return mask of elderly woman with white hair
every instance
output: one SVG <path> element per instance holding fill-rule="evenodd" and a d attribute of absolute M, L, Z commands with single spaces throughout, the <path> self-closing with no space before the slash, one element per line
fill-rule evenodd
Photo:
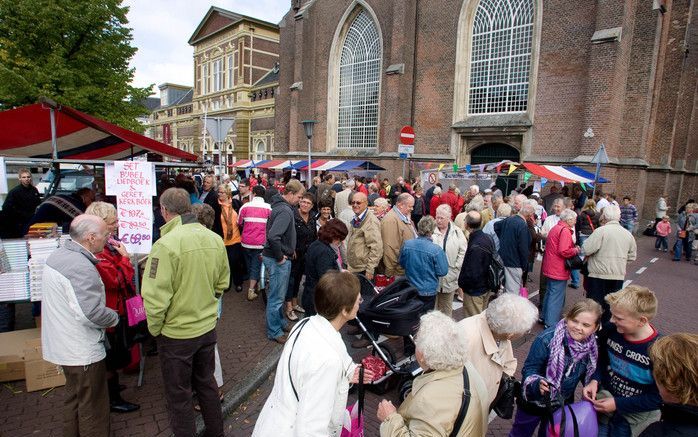
<path fill-rule="evenodd" d="M 388 200 L 384 198 L 380 197 L 374 200 L 373 207 L 373 211 L 375 216 L 381 221 L 389 211 L 390 211 L 391 207 Z"/>
<path fill-rule="evenodd" d="M 542 272 L 547 279 L 547 289 L 543 304 L 543 317 L 545 328 L 555 326 L 561 318 L 565 300 L 567 282 L 570 278 L 570 271 L 567 267 L 565 262 L 578 254 L 581 249 L 574 244 L 573 229 L 577 219 L 577 214 L 572 210 L 566 209 L 561 212 L 558 224 L 553 227 L 548 234 L 542 266 Z"/>
<path fill-rule="evenodd" d="M 466 341 L 459 331 L 457 324 L 452 319 L 437 311 L 433 311 L 422 316 L 416 338 L 416 359 L 425 372 L 413 380 L 412 391 L 397 410 L 390 401 L 384 400 L 378 405 L 377 416 L 381 422 L 380 437 L 394 437 L 412 435 L 425 436 L 484 436 L 487 430 L 488 410 L 488 392 L 485 383 L 474 366 L 468 361 Z"/>
<path fill-rule="evenodd" d="M 601 322 L 606 323 L 610 320 L 610 309 L 605 300 L 605 296 L 622 288 L 625 278 L 627 262 L 635 260 L 637 255 L 637 248 L 635 240 L 631 233 L 621 226 L 619 222 L 620 216 L 620 208 L 615 205 L 609 205 L 602 210 L 601 218 L 602 226 L 596 228 L 584 242 L 582 246 L 583 251 L 587 258 L 588 275 L 584 283 L 587 296 L 600 304 L 604 310 Z"/>
<path fill-rule="evenodd" d="M 473 365 L 482 378 L 488 390 L 487 405 L 491 405 L 497 396 L 502 378 L 513 378 L 517 367 L 517 360 L 514 356 L 511 341 L 520 338 L 526 334 L 536 322 L 538 315 L 537 307 L 527 299 L 511 293 L 504 293 L 490 302 L 486 310 L 480 314 L 469 317 L 458 322 L 458 328 L 460 335 L 464 337 L 467 342 L 466 357 Z"/>
<path fill-rule="evenodd" d="M 443 204 L 438 207 L 436 211 L 436 227 L 432 235 L 432 241 L 445 252 L 448 263 L 448 273 L 439 279 L 438 292 L 436 296 L 436 309 L 449 316 L 452 316 L 452 305 L 455 292 L 459 290 L 458 280 L 465 255 L 467 247 L 467 241 L 463 231 L 451 221 L 451 209 L 449 205 Z"/>

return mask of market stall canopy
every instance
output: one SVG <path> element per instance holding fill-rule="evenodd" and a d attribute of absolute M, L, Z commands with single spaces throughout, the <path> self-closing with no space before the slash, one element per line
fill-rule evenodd
<path fill-rule="evenodd" d="M 577 183 L 594 184 L 594 174 L 575 166 L 565 166 L 543 165 L 528 163 L 521 164 L 531 173 L 535 175 L 549 180 L 570 183 Z M 604 178 L 599 177 L 598 183 L 607 183 L 611 181 Z"/>
<path fill-rule="evenodd" d="M 354 160 L 343 161 L 337 160 L 312 160 L 311 169 L 317 171 L 338 171 L 363 170 L 384 171 L 384 168 L 368 161 Z M 300 170 L 307 170 L 307 160 L 298 163 L 294 167 Z"/>
<path fill-rule="evenodd" d="M 197 161 L 198 157 L 150 138 L 120 127 L 66 106 L 55 107 L 57 155 L 59 159 L 102 160 L 121 160 L 148 152 L 160 154 L 167 157 L 190 161 Z M 0 153 L 5 156 L 23 158 L 53 158 L 53 152 L 51 132 L 50 106 L 38 103 L 0 112 Z"/>
<path fill-rule="evenodd" d="M 361 170 L 384 171 L 385 169 L 369 161 L 353 160 L 344 161 L 340 160 L 313 160 L 311 165 L 313 171 L 347 171 L 356 169 Z M 228 166 L 240 169 L 255 168 L 274 170 L 288 170 L 292 169 L 301 170 L 307 170 L 308 164 L 307 160 L 292 161 L 290 160 L 264 160 L 260 161 L 244 160 L 240 160 Z"/>

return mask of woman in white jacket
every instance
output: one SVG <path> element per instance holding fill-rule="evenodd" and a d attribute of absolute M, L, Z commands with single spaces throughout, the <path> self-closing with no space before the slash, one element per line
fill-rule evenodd
<path fill-rule="evenodd" d="M 339 436 L 341 432 L 349 385 L 358 382 L 359 369 L 349 356 L 339 331 L 346 322 L 355 318 L 361 301 L 359 281 L 352 273 L 332 271 L 327 273 L 320 278 L 315 291 L 315 304 L 317 315 L 302 320 L 291 331 L 277 366 L 274 387 L 259 416 L 252 437 L 316 437 Z M 364 374 L 364 381 L 370 381 L 374 375 L 367 369 Z"/>

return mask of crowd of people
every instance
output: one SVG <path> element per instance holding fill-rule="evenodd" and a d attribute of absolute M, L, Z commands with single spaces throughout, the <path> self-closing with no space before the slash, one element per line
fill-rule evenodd
<path fill-rule="evenodd" d="M 244 292 L 250 302 L 265 294 L 266 338 L 284 346 L 271 393 L 259 417 L 253 435 L 340 436 L 349 385 L 375 377 L 351 359 L 341 335 L 358 332 L 344 326 L 356 317 L 361 301 L 359 276 L 375 281 L 404 276 L 417 293 L 422 315 L 413 342 L 406 337 L 404 354 L 413 356 L 424 372 L 414 380 L 410 394 L 398 408 L 386 400 L 377 407 L 381 436 L 422 435 L 485 435 L 490 411 L 516 397 L 517 410 L 510 436 L 530 436 L 547 428 L 546 408 L 572 402 L 578 385 L 599 416 L 599 435 L 623 436 L 652 435 L 674 429 L 696 430 L 698 414 L 698 367 L 675 365 L 674 359 L 698 353 L 698 336 L 678 333 L 661 338 L 652 324 L 659 303 L 652 290 L 634 285 L 623 288 L 627 262 L 636 259 L 637 247 L 632 233 L 638 225 L 637 210 L 627 196 L 620 205 L 612 194 L 600 193 L 593 199 L 579 186 L 552 187 L 545 196 L 524 185 L 506 195 L 494 184 L 484 189 L 474 184 L 462 193 L 456 185 L 421 187 L 418 182 L 328 174 L 314 178 L 309 188 L 294 178 L 201 176 L 201 185 L 184 173 L 159 181 L 153 247 L 144 266 L 141 290 L 149 334 L 156 339 L 172 432 L 177 436 L 194 435 L 196 407 L 202 414 L 208 436 L 223 436 L 220 388 L 223 384 L 216 334 L 225 291 Z M 69 232 L 72 240 L 48 259 L 45 277 L 42 338 L 46 360 L 63 366 L 67 378 L 65 435 L 109 435 L 109 410 L 127 413 L 140 407 L 121 398 L 118 373 L 129 361 L 124 344 L 125 302 L 136 295 L 129 254 L 115 237 L 118 220 L 114 206 L 97 200 L 93 191 L 85 188 L 70 196 L 54 196 L 33 206 L 34 214 L 20 214 L 12 232 L 39 221 L 55 221 Z M 689 200 L 678 216 L 675 248 L 690 261 L 698 230 L 698 206 Z M 537 322 L 543 325 L 522 367 L 521 391 L 514 396 L 517 363 L 511 343 L 529 332 Z M 665 217 L 668 207 L 663 197 L 657 204 L 657 249 L 666 251 L 673 226 Z M 541 259 L 539 307 L 526 297 L 536 259 Z M 565 310 L 568 287 L 584 288 L 586 297 Z M 464 319 L 457 323 L 452 317 L 454 299 L 462 302 Z M 351 341 L 351 348 L 365 349 L 372 341 L 366 335 Z M 34 198 L 20 172 L 19 198 Z M 500 287 L 492 284 L 499 272 L 504 279 Z"/>

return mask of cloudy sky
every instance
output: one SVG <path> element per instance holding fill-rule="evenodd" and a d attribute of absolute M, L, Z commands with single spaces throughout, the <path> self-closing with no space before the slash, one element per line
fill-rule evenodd
<path fill-rule="evenodd" d="M 223 0 L 213 3 L 202 0 L 124 0 L 123 5 L 131 7 L 128 15 L 129 25 L 133 30 L 134 44 L 138 51 L 130 63 L 135 69 L 134 86 L 143 87 L 155 83 L 154 92 L 158 94 L 157 85 L 167 82 L 193 86 L 193 72 L 192 61 L 193 49 L 187 42 L 191 35 L 212 5 L 238 13 L 274 23 L 278 23 L 290 7 L 291 0 Z"/>

